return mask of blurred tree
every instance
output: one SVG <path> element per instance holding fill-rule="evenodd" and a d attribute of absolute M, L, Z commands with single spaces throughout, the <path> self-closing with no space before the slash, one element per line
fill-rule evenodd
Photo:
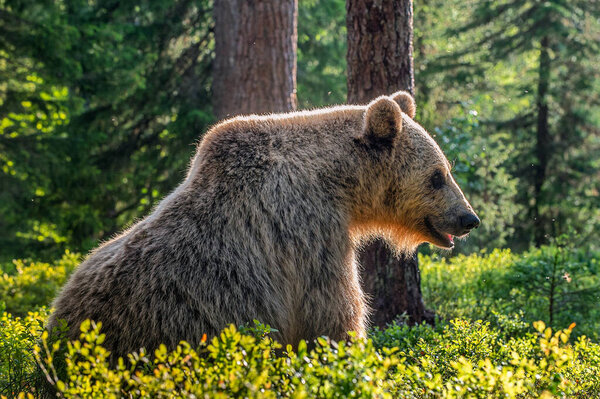
<path fill-rule="evenodd" d="M 189 145 L 212 119 L 209 100 L 212 30 L 208 0 L 162 0 L 109 2 L 8 0 L 0 4 L 0 73 L 3 83 L 0 87 L 0 209 L 0 257 L 55 256 L 63 251 L 65 243 L 77 250 L 87 250 L 100 239 L 109 237 L 137 216 L 143 214 L 181 179 L 193 148 Z"/>
<path fill-rule="evenodd" d="M 347 49 L 347 37 L 345 22 L 346 13 L 345 8 L 346 0 L 329 0 L 325 1 L 313 0 L 302 0 L 299 4 L 298 27 L 298 99 L 300 108 L 346 103 L 346 63 L 345 56 Z"/>
<path fill-rule="evenodd" d="M 477 230 L 472 232 L 467 240 L 457 240 L 453 253 L 462 252 L 478 252 L 482 249 L 504 248 L 514 235 L 514 220 L 523 208 L 515 203 L 518 189 L 518 179 L 508 173 L 506 166 L 515 150 L 507 133 L 493 131 L 488 134 L 481 134 L 482 127 L 477 105 L 466 101 L 461 108 L 455 108 L 455 116 L 446 121 L 440 126 L 433 129 L 433 135 L 439 142 L 447 157 L 453 165 L 452 174 L 483 222 Z"/>
<path fill-rule="evenodd" d="M 597 155 L 600 151 L 600 132 L 597 127 L 600 98 L 598 90 L 600 35 L 598 20 L 600 16 L 600 3 L 581 0 L 517 1 L 512 0 L 496 1 L 484 0 L 477 2 L 470 20 L 458 28 L 448 30 L 448 35 L 459 37 L 465 43 L 460 49 L 440 58 L 438 65 L 445 65 L 447 75 L 463 74 L 467 71 L 497 73 L 499 66 L 517 75 L 512 84 L 503 86 L 511 101 L 507 105 L 511 117 L 493 121 L 497 128 L 511 133 L 515 148 L 512 158 L 512 173 L 520 179 L 519 201 L 528 211 L 518 222 L 516 240 L 526 244 L 532 240 L 538 246 L 548 241 L 548 237 L 561 235 L 572 225 L 584 226 L 582 230 L 591 235 L 600 228 L 600 163 Z"/>
<path fill-rule="evenodd" d="M 108 2 L 34 0 L 8 0 L 0 3 L 0 260 L 17 257 L 55 258 L 67 247 L 84 252 L 147 211 L 182 178 L 193 149 L 190 145 L 213 119 L 210 90 L 214 48 L 211 0 L 156 0 Z M 415 3 L 415 74 L 420 122 L 435 135 L 455 166 L 455 175 L 483 218 L 482 227 L 456 249 L 466 251 L 499 245 L 525 250 L 534 236 L 557 235 L 577 225 L 580 240 L 592 245 L 600 227 L 600 108 L 600 67 L 598 2 L 487 1 L 425 0 Z M 346 101 L 346 34 L 344 0 L 304 0 L 299 3 L 298 88 L 302 108 Z M 382 54 L 392 48 L 384 41 L 377 44 Z M 546 125 L 547 139 L 537 140 Z M 378 27 L 378 20 L 367 27 Z"/>
<path fill-rule="evenodd" d="M 414 85 L 412 51 L 412 19 L 413 15 L 412 0 L 372 2 L 368 0 L 347 0 L 347 9 L 348 51 L 347 55 L 348 75 L 348 103 L 365 103 L 382 94 L 389 94 L 401 89 L 414 93 Z M 425 309 L 421 293 L 417 254 L 404 254 L 399 257 L 394 256 L 383 240 L 378 239 L 365 246 L 359 255 L 359 260 L 363 268 L 361 277 L 364 291 L 373 299 L 371 305 L 374 311 L 371 320 L 376 326 L 384 326 L 405 312 L 411 323 L 420 323 L 425 320 L 433 322 L 433 314 Z"/>
<path fill-rule="evenodd" d="M 524 207 L 517 202 L 520 180 L 508 171 L 514 166 L 515 142 L 512 134 L 504 130 L 499 130 L 489 121 L 508 119 L 510 115 L 503 104 L 513 105 L 518 102 L 507 94 L 511 83 L 505 77 L 522 66 L 518 64 L 496 64 L 493 70 L 486 70 L 487 64 L 478 53 L 468 52 L 459 57 L 453 55 L 463 50 L 470 43 L 483 37 L 484 32 L 473 32 L 468 36 L 449 35 L 449 31 L 472 21 L 472 8 L 457 0 L 424 0 L 415 4 L 415 84 L 418 89 L 419 120 L 436 139 L 453 166 L 453 175 L 482 220 L 482 225 L 465 240 L 458 240 L 451 254 L 477 252 L 484 249 L 520 245 L 519 239 L 515 237 L 515 221 L 524 213 Z M 428 252 L 427 247 L 422 247 L 421 252 Z"/>
<path fill-rule="evenodd" d="M 214 4 L 215 32 L 215 65 L 213 73 L 214 114 L 219 118 L 240 114 L 288 111 L 296 108 L 296 80 L 297 16 L 298 8 L 296 0 L 288 0 L 276 2 L 268 0 L 258 0 L 250 2 L 243 0 L 220 0 Z"/>
<path fill-rule="evenodd" d="M 470 16 L 470 9 L 461 10 L 459 6 L 460 0 L 423 0 L 416 3 L 414 7 L 414 49 L 415 85 L 418 89 L 415 94 L 419 108 L 419 118 L 423 125 L 431 129 L 442 124 L 448 119 L 453 118 L 455 110 L 453 106 L 469 99 L 480 92 L 474 92 L 470 81 L 466 81 L 463 76 L 447 76 L 454 74 L 445 72 L 452 60 L 447 60 L 443 63 L 436 62 L 439 57 L 455 50 L 457 44 L 455 38 L 447 34 L 448 30 L 468 20 Z M 460 13 L 456 12 L 460 9 Z"/>
<path fill-rule="evenodd" d="M 497 301 L 504 304 L 508 311 L 523 311 L 529 320 L 541 320 L 556 328 L 560 328 L 574 322 L 582 326 L 592 321 L 598 312 L 597 302 L 600 295 L 600 286 L 598 279 L 600 265 L 598 259 L 574 248 L 571 237 L 561 236 L 557 239 L 551 239 L 553 245 L 533 249 L 524 257 L 518 260 L 508 269 L 508 273 L 502 277 L 498 283 L 506 288 L 503 292 L 504 300 Z M 526 307 L 515 308 L 520 304 L 527 303 Z M 599 331 L 590 331 L 595 335 Z"/>

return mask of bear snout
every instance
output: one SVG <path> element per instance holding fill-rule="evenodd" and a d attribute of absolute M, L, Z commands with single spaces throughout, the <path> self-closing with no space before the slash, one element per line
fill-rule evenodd
<path fill-rule="evenodd" d="M 471 230 L 478 227 L 480 224 L 480 220 L 476 214 L 472 213 L 468 213 L 460 216 L 459 221 L 459 225 L 464 231 L 463 235 L 467 233 Z"/>

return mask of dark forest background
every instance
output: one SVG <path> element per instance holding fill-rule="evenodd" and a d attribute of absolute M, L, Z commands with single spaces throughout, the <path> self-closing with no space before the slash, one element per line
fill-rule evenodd
<path fill-rule="evenodd" d="M 211 85 L 215 76 L 213 2 L 199 0 L 89 1 L 9 0 L 0 3 L 0 262 L 15 258 L 56 259 L 67 249 L 84 253 L 146 213 L 182 180 L 196 143 L 216 119 Z M 422 0 L 414 3 L 414 85 L 418 108 L 416 119 L 434 136 L 453 164 L 456 178 L 482 219 L 482 226 L 466 241 L 458 243 L 457 254 L 506 246 L 518 251 L 548 243 L 553 238 L 569 232 L 572 242 L 596 248 L 600 224 L 600 4 L 588 1 L 460 1 Z M 298 8 L 297 109 L 303 109 L 346 102 L 346 1 L 300 0 Z"/>
<path fill-rule="evenodd" d="M 600 108 L 600 0 L 127 0 L 0 0 L 0 396 L 12 399 L 41 393 L 39 381 L 52 380 L 62 397 L 127 397 L 179 397 L 222 395 L 229 397 L 460 397 L 501 398 L 600 397 Z M 304 345 L 285 353 L 268 337 L 272 327 L 258 323 L 226 328 L 219 337 L 167 356 L 163 347 L 152 361 L 144 356 L 129 356 L 132 369 L 109 370 L 98 327 L 87 323 L 80 343 L 69 345 L 62 381 L 52 363 L 63 356 L 54 343 L 48 348 L 43 332 L 53 298 L 88 251 L 143 217 L 184 178 L 196 145 L 210 126 L 225 117 L 242 113 L 282 111 L 370 101 L 372 97 L 402 89 L 416 94 L 417 120 L 433 135 L 453 165 L 453 174 L 483 222 L 450 253 L 422 245 L 419 254 L 393 256 L 382 241 L 373 241 L 358 251 L 361 281 L 372 311 L 369 339 L 336 344 L 319 337 L 312 352 Z M 55 374 L 40 376 L 41 366 Z"/>

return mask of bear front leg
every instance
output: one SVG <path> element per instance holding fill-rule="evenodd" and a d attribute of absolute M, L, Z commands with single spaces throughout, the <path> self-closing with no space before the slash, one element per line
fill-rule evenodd
<path fill-rule="evenodd" d="M 360 287 L 354 287 L 350 290 L 338 288 L 324 292 L 314 292 L 306 297 L 302 307 L 299 324 L 302 330 L 297 336 L 312 340 L 323 335 L 337 341 L 349 339 L 348 331 L 354 331 L 359 338 L 365 338 L 367 326 L 367 307 Z M 337 291 L 337 295 L 332 294 Z"/>

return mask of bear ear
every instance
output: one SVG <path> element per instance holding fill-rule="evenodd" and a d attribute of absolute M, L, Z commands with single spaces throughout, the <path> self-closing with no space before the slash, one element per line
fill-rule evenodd
<path fill-rule="evenodd" d="M 402 111 L 406 114 L 412 119 L 414 119 L 416 112 L 416 104 L 414 99 L 411 94 L 405 91 L 399 91 L 390 96 L 400 107 Z"/>
<path fill-rule="evenodd" d="M 368 106 L 365 114 L 364 135 L 370 142 L 392 146 L 395 138 L 398 136 L 402 129 L 402 114 L 399 105 L 388 97 L 381 97 L 372 101 Z"/>

